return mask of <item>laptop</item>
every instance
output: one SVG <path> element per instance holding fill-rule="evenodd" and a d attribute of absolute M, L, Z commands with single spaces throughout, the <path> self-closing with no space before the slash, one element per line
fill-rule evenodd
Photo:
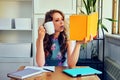
<path fill-rule="evenodd" d="M 79 67 L 79 68 L 65 69 L 63 71 L 64 73 L 72 77 L 84 76 L 98 74 L 102 74 L 102 72 L 93 68 L 89 67 Z"/>

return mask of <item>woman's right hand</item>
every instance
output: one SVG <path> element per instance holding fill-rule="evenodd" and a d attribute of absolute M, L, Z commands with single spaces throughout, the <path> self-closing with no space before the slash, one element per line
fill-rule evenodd
<path fill-rule="evenodd" d="M 39 26 L 38 33 L 38 38 L 39 40 L 43 40 L 45 35 L 45 30 L 43 26 Z"/>

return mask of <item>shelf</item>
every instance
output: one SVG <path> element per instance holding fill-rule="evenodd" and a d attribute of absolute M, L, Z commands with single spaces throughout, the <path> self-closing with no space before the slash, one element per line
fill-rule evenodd
<path fill-rule="evenodd" d="M 4 24 L 1 24 L 0 27 L 0 43 L 21 43 L 28 42 L 28 43 L 30 42 L 31 44 L 32 40 L 32 35 L 33 31 L 32 27 L 33 27 L 32 21 L 31 19 L 33 11 L 32 8 L 33 10 L 32 6 L 33 8 L 32 3 L 33 5 L 32 1 L 34 0 L 0 0 L 0 7 L 1 5 L 0 9 L 1 13 L 0 12 L 0 17 L 1 21 L 2 19 L 4 20 L 0 22 Z M 1 54 L 1 50 L 0 52 Z M 21 20 L 22 19 L 24 20 Z"/>
<path fill-rule="evenodd" d="M 0 66 L 0 80 L 9 80 L 9 78 L 5 75 L 9 72 L 17 70 L 18 66 L 25 65 L 29 65 L 33 66 L 34 62 L 33 64 L 34 59 L 33 54 L 33 23 L 32 18 L 33 20 L 33 0 L 0 0 L 0 19 L 9 19 L 4 21 L 1 21 L 0 26 Z M 19 21 L 16 22 L 20 22 L 20 23 L 16 25 L 15 19 L 19 19 L 18 18 L 26 19 L 27 18 L 31 19 L 28 23 L 31 25 L 24 25 L 27 23 L 23 20 Z M 10 67 L 9 69 L 6 67 Z"/>
<path fill-rule="evenodd" d="M 79 59 L 78 64 L 102 64 L 103 62 L 97 59 L 93 60 L 95 59 Z"/>
<path fill-rule="evenodd" d="M 1 1 L 33 1 L 31 0 L 0 0 Z"/>
<path fill-rule="evenodd" d="M 103 38 L 95 38 L 97 39 L 93 39 L 96 40 L 103 40 Z"/>
<path fill-rule="evenodd" d="M 0 57 L 29 57 L 27 58 L 31 57 L 31 43 L 0 43 Z"/>
<path fill-rule="evenodd" d="M 59 3 L 57 0 L 34 0 L 33 4 L 34 2 L 34 13 L 37 14 L 44 14 L 49 10 L 55 8 L 53 9 L 58 9 L 65 13 L 66 14 L 75 14 L 76 12 L 76 0 L 71 0 L 65 1 L 67 0 L 61 0 Z M 45 2 L 47 1 L 47 3 Z M 66 3 L 67 1 L 67 5 Z M 54 2 L 54 6 L 53 4 Z M 48 6 L 45 6 L 46 5 Z"/>
<path fill-rule="evenodd" d="M 32 31 L 32 29 L 0 29 L 0 31 Z"/>
<path fill-rule="evenodd" d="M 0 7 L 1 5 L 0 9 L 1 13 L 0 14 L 0 18 L 31 18 L 32 16 L 32 0 L 0 0 Z"/>

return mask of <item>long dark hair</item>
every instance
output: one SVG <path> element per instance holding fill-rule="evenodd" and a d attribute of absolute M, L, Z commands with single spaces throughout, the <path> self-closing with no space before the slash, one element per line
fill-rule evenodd
<path fill-rule="evenodd" d="M 62 54 L 63 58 L 65 58 L 65 54 L 67 50 L 67 45 L 66 41 L 67 43 L 67 38 L 66 29 L 64 29 L 61 33 L 60 31 L 60 36 L 59 34 L 58 39 L 60 47 L 60 51 Z M 48 35 L 46 32 L 44 40 L 44 45 L 45 57 L 49 56 L 47 55 L 52 55 L 51 49 L 52 43 L 53 35 Z M 45 22 L 44 20 L 43 26 L 44 24 L 45 23 L 49 21 L 52 21 L 53 19 L 53 15 L 54 13 L 58 13 L 62 15 L 63 19 L 65 18 L 63 13 L 61 11 L 57 10 L 52 10 L 48 11 L 45 15 Z"/>

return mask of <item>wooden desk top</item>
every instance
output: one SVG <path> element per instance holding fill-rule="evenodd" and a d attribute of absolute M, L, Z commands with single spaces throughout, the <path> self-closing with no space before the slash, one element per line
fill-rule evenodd
<path fill-rule="evenodd" d="M 64 67 L 57 66 L 56 68 L 55 66 L 55 72 L 50 72 L 44 73 L 37 75 L 24 79 L 25 80 L 100 80 L 98 76 L 96 75 L 85 76 L 81 77 L 73 78 L 63 73 L 62 70 L 66 68 Z M 22 66 L 17 70 L 21 70 L 24 69 L 24 66 Z M 16 79 L 10 79 L 13 80 L 18 80 Z"/>

